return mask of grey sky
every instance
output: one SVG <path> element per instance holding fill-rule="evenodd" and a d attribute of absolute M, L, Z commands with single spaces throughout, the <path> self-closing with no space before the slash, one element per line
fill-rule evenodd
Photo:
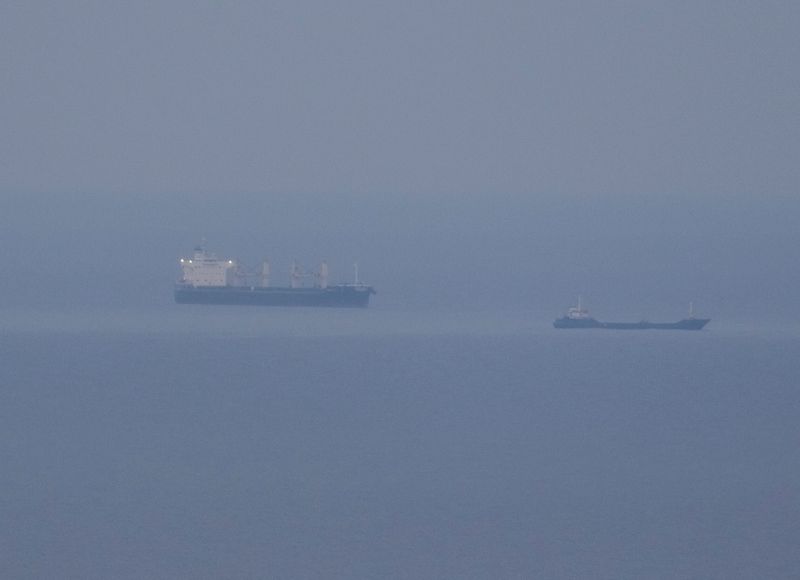
<path fill-rule="evenodd" d="M 800 6 L 797 2 L 558 2 L 536 2 L 134 2 L 4 2 L 0 7 L 0 124 L 0 194 L 33 192 L 158 193 L 287 193 L 448 194 L 508 192 L 518 194 L 795 194 L 799 182 L 798 145 L 800 141 Z"/>
<path fill-rule="evenodd" d="M 349 275 L 351 261 L 360 260 L 364 277 L 380 289 L 375 304 L 468 307 L 507 305 L 557 313 L 582 293 L 596 312 L 671 317 L 693 299 L 711 317 L 784 315 L 800 281 L 794 249 L 800 246 L 800 4 L 793 2 L 178 2 L 102 2 L 7 2 L 0 4 L 0 249 L 8 276 L 0 276 L 0 299 L 4 305 L 107 304 L 169 307 L 177 257 L 206 235 L 211 248 L 253 264 L 269 256 L 278 280 L 293 258 L 308 266 L 327 258 L 337 280 Z"/>

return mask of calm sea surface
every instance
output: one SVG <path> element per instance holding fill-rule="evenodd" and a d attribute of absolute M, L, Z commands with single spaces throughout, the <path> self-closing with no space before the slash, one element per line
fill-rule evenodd
<path fill-rule="evenodd" d="M 789 578 L 800 569 L 800 330 L 713 321 L 703 332 L 555 331 L 548 317 L 527 312 L 431 313 L 388 311 L 299 311 L 189 308 L 147 312 L 0 312 L 0 578 Z"/>

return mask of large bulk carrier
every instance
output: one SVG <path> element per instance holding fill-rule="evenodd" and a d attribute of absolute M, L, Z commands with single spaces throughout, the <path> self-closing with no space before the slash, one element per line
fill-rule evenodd
<path fill-rule="evenodd" d="M 328 265 L 323 262 L 318 273 L 307 273 L 294 262 L 290 271 L 290 287 L 270 286 L 270 262 L 263 262 L 261 272 L 250 273 L 234 259 L 220 259 L 200 246 L 195 248 L 192 257 L 180 259 L 181 275 L 173 290 L 176 303 L 187 304 L 282 306 L 329 307 L 368 307 L 370 296 L 375 293 L 374 288 L 358 281 L 358 269 L 355 265 L 355 279 L 353 283 L 330 285 L 328 281 Z M 305 286 L 308 279 L 314 280 L 310 286 Z"/>

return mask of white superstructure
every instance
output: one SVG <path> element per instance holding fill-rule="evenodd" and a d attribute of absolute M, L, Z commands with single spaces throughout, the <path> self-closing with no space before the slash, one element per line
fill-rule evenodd
<path fill-rule="evenodd" d="M 237 285 L 238 275 L 238 265 L 236 261 L 219 259 L 212 253 L 207 252 L 201 247 L 197 247 L 194 251 L 192 258 L 180 258 L 182 273 L 181 283 L 197 287 L 222 286 L 232 286 Z"/>
<path fill-rule="evenodd" d="M 588 310 L 582 307 L 582 301 L 580 295 L 578 298 L 578 303 L 577 307 L 573 307 L 569 308 L 567 315 L 568 318 L 574 320 L 582 320 L 590 318 Z"/>

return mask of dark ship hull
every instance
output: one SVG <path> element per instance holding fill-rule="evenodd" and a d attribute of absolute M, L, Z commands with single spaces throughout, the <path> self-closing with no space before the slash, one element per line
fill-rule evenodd
<path fill-rule="evenodd" d="M 677 322 L 671 323 L 663 323 L 643 321 L 630 323 L 626 322 L 602 322 L 592 318 L 570 318 L 565 316 L 554 321 L 553 326 L 560 329 L 584 329 L 593 328 L 627 330 L 643 330 L 650 329 L 673 330 L 701 330 L 704 326 L 710 322 L 710 319 L 692 318 L 683 319 Z"/>
<path fill-rule="evenodd" d="M 372 287 L 358 284 L 330 286 L 326 288 L 292 288 L 270 287 L 206 286 L 176 285 L 174 292 L 175 302 L 182 304 L 266 306 L 332 307 L 368 307 L 370 295 L 376 293 Z"/>

